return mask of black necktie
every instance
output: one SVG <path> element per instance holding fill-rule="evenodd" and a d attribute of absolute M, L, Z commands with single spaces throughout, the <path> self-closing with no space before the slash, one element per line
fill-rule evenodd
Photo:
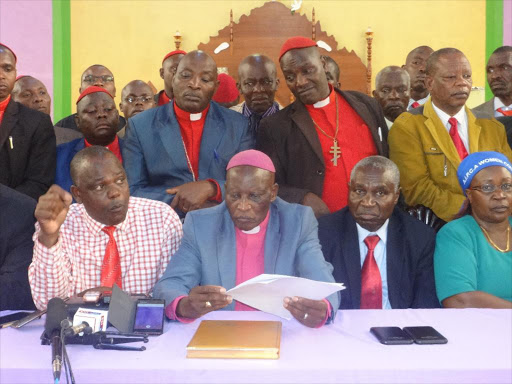
<path fill-rule="evenodd" d="M 255 135 L 256 135 L 259 125 L 260 122 L 262 118 L 262 115 L 254 113 L 253 112 L 249 118 L 249 127 L 251 131 Z"/>

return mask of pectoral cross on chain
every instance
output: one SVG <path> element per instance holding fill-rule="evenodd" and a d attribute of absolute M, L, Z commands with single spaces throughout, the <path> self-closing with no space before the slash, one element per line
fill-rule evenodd
<path fill-rule="evenodd" d="M 334 166 L 337 166 L 337 162 L 338 158 L 340 158 L 341 151 L 337 141 L 338 140 L 334 140 L 333 145 L 332 147 L 331 145 L 331 150 L 329 151 L 333 156 L 331 160 L 332 161 Z"/>

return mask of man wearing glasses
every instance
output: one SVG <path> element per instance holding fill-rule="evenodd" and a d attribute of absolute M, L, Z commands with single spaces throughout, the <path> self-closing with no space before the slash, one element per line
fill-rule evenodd
<path fill-rule="evenodd" d="M 103 65 L 96 64 L 87 68 L 83 73 L 81 77 L 81 85 L 79 89 L 80 94 L 91 86 L 97 86 L 106 89 L 115 99 L 116 91 L 114 77 L 111 71 Z M 76 113 L 64 118 L 55 124 L 55 126 L 73 129 L 77 131 L 81 131 L 75 123 L 76 117 Z M 119 132 L 126 124 L 126 119 L 119 115 L 119 120 L 117 128 Z"/>
<path fill-rule="evenodd" d="M 122 111 L 126 120 L 143 111 L 156 107 L 157 104 L 154 97 L 154 93 L 150 86 L 145 82 L 141 80 L 134 80 L 130 82 L 123 88 L 121 96 L 122 99 L 119 105 L 120 110 Z M 119 137 L 124 137 L 125 133 L 125 127 L 117 133 Z"/>

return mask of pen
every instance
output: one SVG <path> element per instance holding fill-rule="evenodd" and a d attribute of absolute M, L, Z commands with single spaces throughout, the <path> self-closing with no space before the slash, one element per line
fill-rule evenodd
<path fill-rule="evenodd" d="M 214 148 L 214 158 L 217 160 L 219 160 L 219 157 L 217 152 Z"/>
<path fill-rule="evenodd" d="M 9 138 L 10 148 L 13 149 L 13 140 L 12 136 L 9 136 Z"/>

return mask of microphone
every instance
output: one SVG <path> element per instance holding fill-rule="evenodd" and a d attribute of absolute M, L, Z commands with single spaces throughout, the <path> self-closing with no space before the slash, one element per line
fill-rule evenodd
<path fill-rule="evenodd" d="M 92 326 L 91 328 L 88 323 L 84 321 L 80 324 L 75 326 L 67 327 L 64 331 L 64 336 L 66 337 L 70 336 L 74 336 L 82 332 L 84 332 L 84 334 L 89 334 L 93 332 Z"/>
<path fill-rule="evenodd" d="M 60 335 L 62 319 L 63 320 L 67 318 L 67 311 L 66 306 L 63 300 L 56 297 L 49 300 L 47 307 L 47 313 L 45 323 L 45 334 L 50 340 L 52 347 L 52 366 L 54 379 L 57 384 L 60 379 L 61 370 L 62 364 L 62 341 Z"/>

